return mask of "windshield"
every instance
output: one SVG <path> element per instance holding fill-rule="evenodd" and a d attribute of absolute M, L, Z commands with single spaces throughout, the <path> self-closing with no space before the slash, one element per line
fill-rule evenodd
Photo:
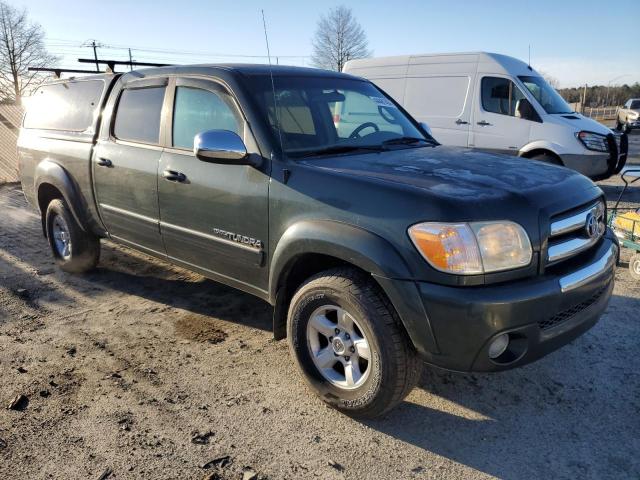
<path fill-rule="evenodd" d="M 276 142 L 281 142 L 285 153 L 292 157 L 297 157 L 336 153 L 361 152 L 394 148 L 411 148 L 436 144 L 430 137 L 426 137 L 395 104 L 371 83 L 354 79 L 302 76 L 274 76 L 276 109 L 274 106 L 274 96 L 270 76 L 250 76 L 250 89 L 267 118 Z"/>
<path fill-rule="evenodd" d="M 573 110 L 554 88 L 549 85 L 542 77 L 534 76 L 519 76 L 520 79 L 529 91 L 548 114 L 560 114 L 573 113 Z"/>
<path fill-rule="evenodd" d="M 632 101 L 629 107 L 631 109 L 640 109 L 640 100 L 636 100 Z"/>

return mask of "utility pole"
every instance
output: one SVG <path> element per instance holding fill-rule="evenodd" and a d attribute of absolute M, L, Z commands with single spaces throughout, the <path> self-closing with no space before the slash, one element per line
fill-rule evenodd
<path fill-rule="evenodd" d="M 131 72 L 133 65 L 133 61 L 132 57 L 131 48 L 129 48 L 128 51 L 129 55 L 130 69 Z"/>
<path fill-rule="evenodd" d="M 97 72 L 99 72 L 99 68 L 97 52 L 97 46 L 95 40 L 93 40 L 91 45 L 93 49 L 95 61 L 96 69 Z"/>
<path fill-rule="evenodd" d="M 584 113 L 585 109 L 586 101 L 587 88 L 587 84 L 585 83 L 583 90 L 582 101 L 581 108 L 581 112 L 579 113 Z"/>

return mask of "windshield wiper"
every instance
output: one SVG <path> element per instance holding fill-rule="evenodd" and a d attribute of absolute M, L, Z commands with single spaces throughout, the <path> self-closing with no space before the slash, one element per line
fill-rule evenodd
<path fill-rule="evenodd" d="M 383 141 L 382 144 L 385 145 L 407 145 L 414 144 L 419 142 L 432 143 L 432 142 L 424 138 L 404 136 L 399 137 Z"/>
<path fill-rule="evenodd" d="M 332 146 L 293 154 L 291 155 L 299 158 L 303 158 L 315 156 L 329 155 L 334 154 L 347 153 L 355 151 L 363 151 L 361 150 L 378 152 L 386 150 L 383 146 L 379 145 L 334 145 Z"/>

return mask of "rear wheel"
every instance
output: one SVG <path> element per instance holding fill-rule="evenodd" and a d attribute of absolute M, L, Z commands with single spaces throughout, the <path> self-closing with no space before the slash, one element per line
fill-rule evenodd
<path fill-rule="evenodd" d="M 632 255 L 629 262 L 629 270 L 632 278 L 636 280 L 640 280 L 640 254 L 636 253 L 637 254 Z"/>
<path fill-rule="evenodd" d="M 47 238 L 57 265 L 63 270 L 72 273 L 82 273 L 93 269 L 98 263 L 100 252 L 100 245 L 99 238 L 92 234 L 82 230 L 71 213 L 65 201 L 61 199 L 55 199 L 50 202 L 46 212 L 45 223 Z"/>
<path fill-rule="evenodd" d="M 546 163 L 562 166 L 562 162 L 555 156 L 549 153 L 539 153 L 529 157 L 530 159 Z"/>
<path fill-rule="evenodd" d="M 291 301 L 288 320 L 288 334 L 290 350 L 307 382 L 324 401 L 347 414 L 362 417 L 373 417 L 383 414 L 402 401 L 419 380 L 422 364 L 417 355 L 393 308 L 379 288 L 366 274 L 350 268 L 340 268 L 323 272 L 311 278 L 300 287 Z"/>

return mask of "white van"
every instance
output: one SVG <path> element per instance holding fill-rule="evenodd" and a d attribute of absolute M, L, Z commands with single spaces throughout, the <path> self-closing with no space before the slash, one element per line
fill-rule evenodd
<path fill-rule="evenodd" d="M 550 85 L 530 66 L 515 58 L 493 53 L 461 53 L 401 56 L 352 60 L 345 65 L 344 72 L 369 79 L 383 89 L 415 117 L 429 126 L 435 138 L 443 144 L 484 149 L 564 165 L 595 179 L 607 178 L 622 169 L 626 160 L 628 146 L 626 137 L 574 111 Z"/>

